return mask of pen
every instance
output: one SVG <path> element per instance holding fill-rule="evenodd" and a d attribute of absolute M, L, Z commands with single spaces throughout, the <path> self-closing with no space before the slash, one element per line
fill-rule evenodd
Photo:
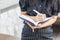
<path fill-rule="evenodd" d="M 41 13 L 34 9 L 32 10 L 38 14 L 39 14 Z"/>

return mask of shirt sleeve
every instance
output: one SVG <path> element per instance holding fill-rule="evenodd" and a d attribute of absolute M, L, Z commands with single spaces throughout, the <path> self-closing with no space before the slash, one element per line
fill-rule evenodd
<path fill-rule="evenodd" d="M 19 5 L 21 9 L 21 11 L 27 11 L 27 1 L 25 0 L 19 0 Z"/>
<path fill-rule="evenodd" d="M 56 0 L 52 8 L 52 15 L 56 15 L 57 16 L 59 12 L 59 2 L 60 1 Z"/>

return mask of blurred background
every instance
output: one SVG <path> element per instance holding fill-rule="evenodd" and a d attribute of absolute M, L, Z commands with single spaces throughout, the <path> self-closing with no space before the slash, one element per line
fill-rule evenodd
<path fill-rule="evenodd" d="M 21 34 L 23 26 L 24 25 L 23 22 L 19 17 L 21 13 L 21 11 L 19 5 L 19 0 L 0 0 L 0 34 L 5 34 L 15 36 L 21 38 Z M 60 12 L 58 15 L 58 19 L 54 25 L 53 24 L 54 34 L 54 40 L 59 40 L 60 38 Z"/>
<path fill-rule="evenodd" d="M 20 19 L 19 18 L 20 12 L 20 8 L 18 2 L 19 4 L 19 0 L 0 0 L 0 33 L 2 34 L 6 34 L 14 36 L 21 37 L 21 33 L 23 26 L 24 25 L 22 20 Z"/>

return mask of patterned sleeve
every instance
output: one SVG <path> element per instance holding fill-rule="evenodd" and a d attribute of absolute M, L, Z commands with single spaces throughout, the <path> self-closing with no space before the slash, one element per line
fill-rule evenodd
<path fill-rule="evenodd" d="M 59 12 L 59 1 L 57 0 L 55 0 L 55 2 L 52 8 L 52 15 L 56 15 L 57 16 Z"/>
<path fill-rule="evenodd" d="M 25 0 L 19 0 L 19 5 L 21 9 L 21 11 L 27 11 L 27 1 Z"/>

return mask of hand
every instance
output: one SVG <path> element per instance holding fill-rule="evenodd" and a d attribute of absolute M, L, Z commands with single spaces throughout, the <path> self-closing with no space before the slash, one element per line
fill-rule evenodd
<path fill-rule="evenodd" d="M 35 22 L 40 21 L 46 18 L 46 15 L 44 14 L 38 14 L 34 17 L 32 17 L 32 18 Z"/>
<path fill-rule="evenodd" d="M 28 22 L 25 21 L 25 23 L 27 23 L 31 29 L 36 29 L 37 26 L 33 26 Z"/>
<path fill-rule="evenodd" d="M 41 26 L 41 24 L 36 25 L 38 26 L 33 26 L 28 22 L 25 21 L 25 23 L 27 23 L 31 29 L 36 29 L 45 28 Z"/>

